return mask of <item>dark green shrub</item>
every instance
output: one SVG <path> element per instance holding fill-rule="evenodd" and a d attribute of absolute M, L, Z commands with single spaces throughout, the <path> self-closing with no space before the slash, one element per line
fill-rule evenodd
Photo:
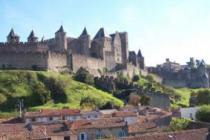
<path fill-rule="evenodd" d="M 132 80 L 134 82 L 136 82 L 140 80 L 140 76 L 139 75 L 135 75 Z"/>
<path fill-rule="evenodd" d="M 205 105 L 201 107 L 201 109 L 200 107 L 196 113 L 196 119 L 203 122 L 209 122 L 210 124 L 210 105 Z"/>
<path fill-rule="evenodd" d="M 5 95 L 1 94 L 0 95 L 0 104 L 1 104 L 7 101 L 7 99 Z"/>
<path fill-rule="evenodd" d="M 151 98 L 145 95 L 141 96 L 141 97 L 140 101 L 141 105 L 147 106 L 151 106 L 152 105 L 152 101 Z"/>
<path fill-rule="evenodd" d="M 94 85 L 94 77 L 90 74 L 86 72 L 82 72 L 84 73 L 76 74 L 75 79 L 76 80 L 90 85 Z"/>

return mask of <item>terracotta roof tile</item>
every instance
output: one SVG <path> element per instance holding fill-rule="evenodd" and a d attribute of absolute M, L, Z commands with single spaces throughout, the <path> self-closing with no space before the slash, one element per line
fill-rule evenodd
<path fill-rule="evenodd" d="M 148 135 L 143 135 L 127 137 L 119 138 L 113 138 L 103 139 L 106 140 L 206 140 L 207 134 L 208 134 L 208 130 L 206 129 L 198 129 L 194 130 L 190 130 L 174 132 L 163 133 Z"/>
<path fill-rule="evenodd" d="M 139 123 L 129 125 L 128 129 L 129 133 L 135 133 L 147 131 L 151 131 L 158 130 L 158 128 L 156 124 L 152 122 L 148 122 L 150 123 L 146 123 L 138 124 Z"/>
<path fill-rule="evenodd" d="M 25 116 L 28 117 L 37 117 L 41 116 L 39 117 L 44 116 L 59 116 L 74 115 L 78 115 L 80 114 L 80 110 L 72 109 L 44 109 L 39 112 L 26 112 Z"/>
<path fill-rule="evenodd" d="M 78 120 L 69 124 L 71 129 L 73 130 L 84 129 L 99 128 L 105 128 L 118 127 L 122 127 L 126 125 L 126 124 L 123 119 L 118 117 L 114 117 L 114 118 L 103 119 L 91 120 Z"/>
<path fill-rule="evenodd" d="M 118 111 L 114 113 L 113 112 L 113 117 L 137 117 L 137 114 L 131 111 Z"/>

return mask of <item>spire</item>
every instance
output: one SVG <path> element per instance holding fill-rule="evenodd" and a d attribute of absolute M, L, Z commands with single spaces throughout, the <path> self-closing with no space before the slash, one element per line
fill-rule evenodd
<path fill-rule="evenodd" d="M 143 57 L 140 49 L 139 50 L 137 56 L 139 57 Z"/>
<path fill-rule="evenodd" d="M 19 35 L 15 34 L 14 30 L 12 29 L 14 28 L 12 28 L 8 36 L 14 36 L 12 37 L 17 36 Z"/>
<path fill-rule="evenodd" d="M 60 28 L 56 33 L 65 32 L 63 28 L 63 26 L 62 24 Z"/>
<path fill-rule="evenodd" d="M 43 36 L 41 40 L 41 42 L 44 42 L 45 41 L 45 37 Z"/>
<path fill-rule="evenodd" d="M 81 35 L 79 36 L 84 36 L 88 35 L 88 33 L 86 29 L 86 27 L 85 27 Z"/>
<path fill-rule="evenodd" d="M 94 38 L 95 39 L 106 37 L 107 38 L 111 38 L 111 36 L 106 32 L 104 28 L 101 28 L 98 32 Z"/>
<path fill-rule="evenodd" d="M 33 30 L 32 30 L 29 36 L 29 38 L 33 38 L 36 37 L 36 36 Z"/>

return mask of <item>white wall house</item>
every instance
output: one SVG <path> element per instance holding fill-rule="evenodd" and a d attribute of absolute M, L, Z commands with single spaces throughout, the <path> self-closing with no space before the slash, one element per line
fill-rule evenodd
<path fill-rule="evenodd" d="M 181 108 L 180 110 L 181 114 L 181 118 L 187 118 L 191 119 L 196 120 L 196 117 L 195 117 L 197 110 L 201 107 L 190 107 L 186 108 Z"/>

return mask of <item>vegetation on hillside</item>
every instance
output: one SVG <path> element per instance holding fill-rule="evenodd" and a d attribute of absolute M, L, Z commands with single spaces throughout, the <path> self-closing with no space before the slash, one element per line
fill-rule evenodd
<path fill-rule="evenodd" d="M 205 122 L 209 122 L 210 124 L 210 105 L 203 105 L 205 106 L 201 106 L 201 109 L 200 107 L 196 113 L 196 118 L 198 121 Z"/>
<path fill-rule="evenodd" d="M 99 90 L 92 86 L 79 82 L 75 81 L 73 77 L 68 75 L 63 75 L 54 73 L 46 72 L 40 72 L 17 70 L 9 70 L 5 71 L 0 71 L 0 111 L 7 112 L 14 111 L 18 99 L 24 99 L 24 107 L 30 110 L 37 110 L 41 108 L 81 108 L 80 104 L 84 98 L 89 97 L 90 99 L 100 101 L 101 107 L 102 107 L 111 101 L 115 103 L 117 107 L 118 106 L 122 106 L 124 102 L 114 97 L 110 94 L 106 92 Z M 89 105 L 88 108 L 92 108 Z"/>
<path fill-rule="evenodd" d="M 190 121 L 192 120 L 189 119 L 173 119 L 170 123 L 168 127 L 165 129 L 163 130 L 166 131 L 170 132 L 173 131 L 177 131 L 186 130 Z"/>

